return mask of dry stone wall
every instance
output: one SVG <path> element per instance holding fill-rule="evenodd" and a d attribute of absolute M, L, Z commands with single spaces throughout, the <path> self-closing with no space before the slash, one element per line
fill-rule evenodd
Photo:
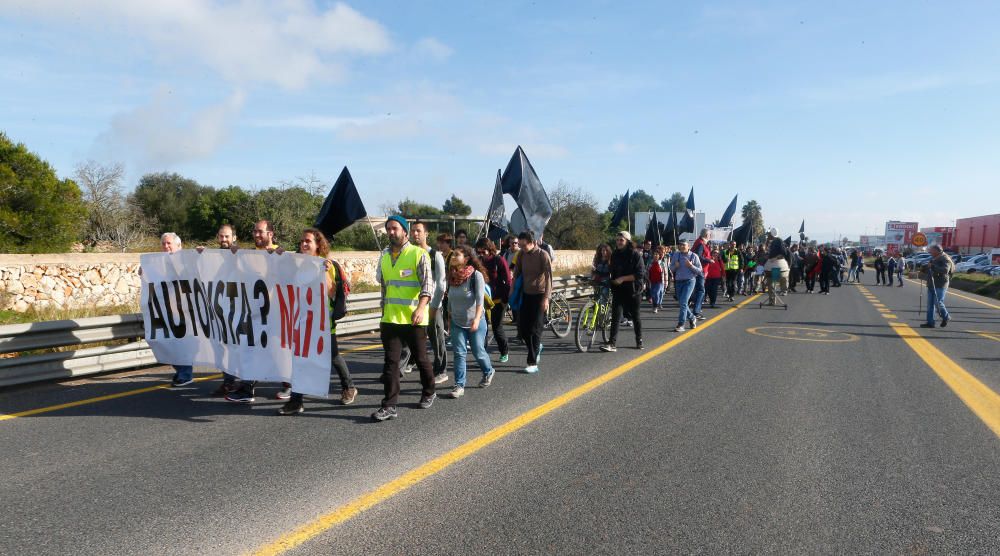
<path fill-rule="evenodd" d="M 0 310 L 26 311 L 33 307 L 80 308 L 137 304 L 140 295 L 139 254 L 135 253 L 70 253 L 49 255 L 0 255 Z M 374 283 L 378 252 L 343 252 L 333 254 L 333 258 L 340 262 L 354 283 L 364 282 Z M 580 268 L 590 264 L 593 254 L 589 251 L 557 251 L 555 265 L 556 273 Z"/>

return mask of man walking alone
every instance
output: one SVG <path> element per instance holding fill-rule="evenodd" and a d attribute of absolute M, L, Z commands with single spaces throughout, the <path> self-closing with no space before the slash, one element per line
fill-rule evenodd
<path fill-rule="evenodd" d="M 926 328 L 935 328 L 934 314 L 936 309 L 941 319 L 940 327 L 946 327 L 950 319 L 950 315 L 944 304 L 945 298 L 951 277 L 954 271 L 954 264 L 948 255 L 944 253 L 940 246 L 932 245 L 929 250 L 932 256 L 931 261 L 920 271 L 921 277 L 926 280 L 928 291 L 928 300 L 926 318 L 926 322 L 919 326 Z"/>
<path fill-rule="evenodd" d="M 552 276 L 551 261 L 547 252 L 536 245 L 533 232 L 527 231 L 519 233 L 520 252 L 515 268 L 515 278 L 521 275 L 523 287 L 522 300 L 517 319 L 518 331 L 527 348 L 527 363 L 524 373 L 537 373 L 539 369 L 538 364 L 542 349 L 540 338 L 543 316 L 547 311 L 552 288 Z"/>

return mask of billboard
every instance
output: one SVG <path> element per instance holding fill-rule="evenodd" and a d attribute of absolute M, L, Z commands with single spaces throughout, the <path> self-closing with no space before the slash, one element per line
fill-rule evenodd
<path fill-rule="evenodd" d="M 913 234 L 917 232 L 918 226 L 917 222 L 886 221 L 885 235 L 886 251 L 891 254 L 898 252 L 910 244 Z"/>

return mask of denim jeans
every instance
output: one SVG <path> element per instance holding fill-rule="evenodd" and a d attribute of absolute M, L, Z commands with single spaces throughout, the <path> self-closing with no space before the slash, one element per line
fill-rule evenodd
<path fill-rule="evenodd" d="M 934 313 L 936 308 L 939 315 L 942 319 L 949 319 L 949 313 L 944 304 L 944 300 L 946 296 L 947 288 L 927 288 L 928 295 L 927 312 L 927 323 L 934 324 Z"/>
<path fill-rule="evenodd" d="M 702 312 L 702 307 L 706 292 L 705 287 L 705 276 L 699 272 L 696 272 L 693 294 L 694 302 L 693 311 L 695 315 L 700 315 Z"/>
<path fill-rule="evenodd" d="M 476 332 L 472 332 L 471 329 L 461 327 L 454 322 L 451 323 L 451 339 L 454 361 L 455 385 L 465 387 L 467 368 L 466 360 L 467 354 L 466 342 L 468 341 L 474 356 L 485 376 L 493 372 L 490 360 L 486 350 L 485 341 L 487 333 L 487 323 L 484 315 Z"/>
<path fill-rule="evenodd" d="M 651 302 L 654 307 L 658 308 L 662 306 L 662 301 L 664 293 L 664 283 L 650 283 L 650 294 Z"/>
<path fill-rule="evenodd" d="M 187 381 L 192 379 L 193 373 L 193 366 L 189 365 L 175 365 L 175 379 L 179 381 Z"/>
<path fill-rule="evenodd" d="M 687 320 L 694 318 L 693 312 L 689 309 L 688 304 L 695 286 L 695 279 L 689 279 L 674 282 L 679 305 L 678 326 L 683 326 Z"/>

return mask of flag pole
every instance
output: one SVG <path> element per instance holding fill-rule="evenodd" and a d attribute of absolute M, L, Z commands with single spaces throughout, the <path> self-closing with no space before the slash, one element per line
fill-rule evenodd
<path fill-rule="evenodd" d="M 380 251 L 382 250 L 378 236 L 376 231 L 371 221 L 371 220 L 370 216 L 366 215 L 366 219 L 369 224 L 374 236 L 377 247 L 378 245 L 378 250 Z"/>

